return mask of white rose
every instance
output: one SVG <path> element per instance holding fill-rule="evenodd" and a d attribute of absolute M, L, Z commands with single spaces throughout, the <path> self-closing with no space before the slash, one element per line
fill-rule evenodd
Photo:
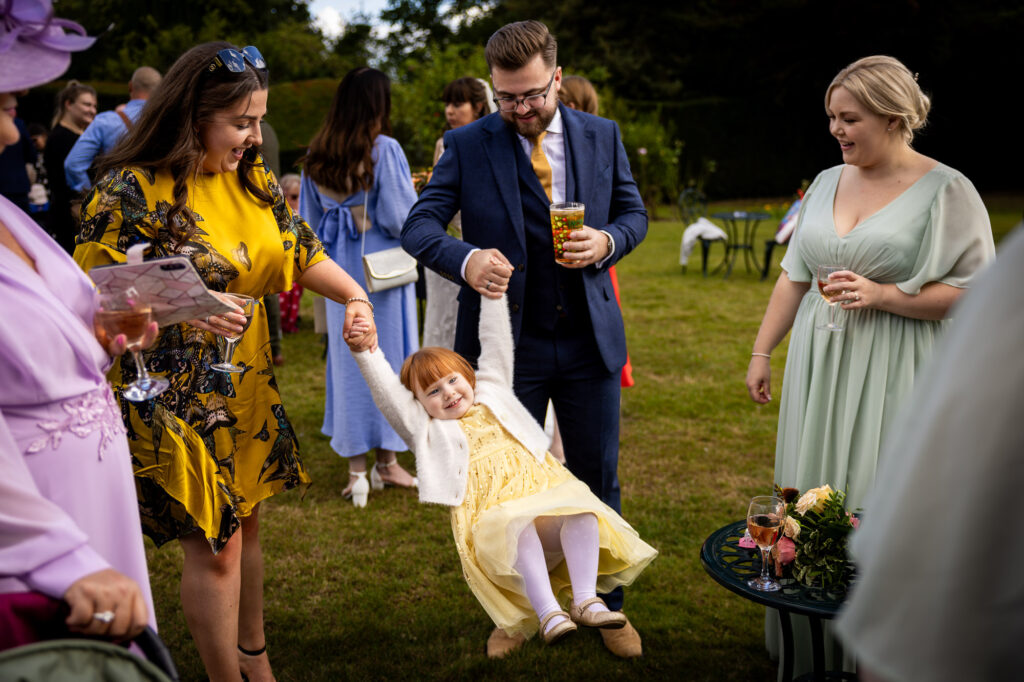
<path fill-rule="evenodd" d="M 795 518 L 787 516 L 784 528 L 784 535 L 794 540 L 799 536 L 801 528 L 800 524 Z"/>
<path fill-rule="evenodd" d="M 828 484 L 808 491 L 801 496 L 797 502 L 796 509 L 801 515 L 805 515 L 809 511 L 821 512 L 825 502 L 834 492 Z"/>

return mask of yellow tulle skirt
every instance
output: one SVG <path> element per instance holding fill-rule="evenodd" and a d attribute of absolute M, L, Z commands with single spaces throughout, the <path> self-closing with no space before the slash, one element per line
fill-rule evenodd
<path fill-rule="evenodd" d="M 518 538 L 523 529 L 537 517 L 553 517 L 592 513 L 597 517 L 600 543 L 597 592 L 606 593 L 618 586 L 631 584 L 657 554 L 619 514 L 598 499 L 588 488 L 548 453 L 540 463 L 503 427 L 486 406 L 476 405 L 459 421 L 468 438 L 471 453 L 466 497 L 462 505 L 451 510 L 452 530 L 466 580 L 475 596 L 496 625 L 510 635 L 521 634 L 529 638 L 538 631 L 538 620 L 526 596 L 522 577 L 515 568 Z M 564 557 L 559 552 L 545 554 L 553 592 L 564 608 L 571 599 L 571 586 Z"/>

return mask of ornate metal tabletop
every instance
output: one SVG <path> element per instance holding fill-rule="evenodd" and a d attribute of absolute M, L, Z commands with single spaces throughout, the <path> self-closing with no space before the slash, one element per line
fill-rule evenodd
<path fill-rule="evenodd" d="M 742 549 L 738 544 L 746 529 L 746 521 L 742 520 L 727 525 L 712 533 L 703 543 L 700 554 L 703 566 L 710 576 L 724 587 L 746 598 L 769 607 L 787 610 L 792 613 L 829 619 L 835 615 L 841 606 L 845 595 L 838 595 L 819 588 L 806 586 L 790 578 L 777 579 L 783 588 L 777 592 L 761 592 L 747 586 L 747 580 L 758 575 L 761 569 L 760 552 L 756 549 Z"/>
<path fill-rule="evenodd" d="M 729 524 L 712 533 L 703 543 L 700 553 L 702 563 L 706 571 L 719 584 L 742 597 L 778 610 L 783 639 L 782 680 L 792 680 L 794 646 L 790 613 L 809 617 L 814 667 L 813 672 L 801 677 L 811 679 L 856 679 L 855 674 L 838 671 L 824 671 L 824 645 L 821 621 L 832 619 L 842 605 L 845 594 L 830 593 L 820 588 L 808 587 L 790 578 L 779 578 L 782 589 L 776 592 L 760 592 L 748 586 L 747 580 L 758 575 L 761 568 L 760 552 L 756 549 L 744 549 L 738 543 L 745 533 L 746 521 L 740 520 Z"/>

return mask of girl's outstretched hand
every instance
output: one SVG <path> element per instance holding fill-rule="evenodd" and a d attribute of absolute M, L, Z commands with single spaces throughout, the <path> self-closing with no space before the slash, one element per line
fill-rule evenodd
<path fill-rule="evenodd" d="M 344 334 L 344 338 L 350 349 L 354 352 L 358 352 L 368 350 L 372 351 L 376 349 L 376 330 L 371 320 L 361 316 L 355 316 L 349 328 Z"/>

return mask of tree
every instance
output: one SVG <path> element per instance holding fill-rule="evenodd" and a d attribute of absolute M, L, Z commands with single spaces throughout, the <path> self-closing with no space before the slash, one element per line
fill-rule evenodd
<path fill-rule="evenodd" d="M 395 26 L 384 41 L 384 46 L 388 63 L 396 68 L 412 59 L 423 59 L 428 55 L 443 50 L 452 43 L 476 43 L 464 39 L 460 32 L 478 16 L 484 16 L 498 4 L 492 0 L 390 0 L 380 16 L 381 22 Z"/>
<path fill-rule="evenodd" d="M 408 59 L 403 66 L 404 80 L 395 83 L 392 89 L 392 124 L 394 135 L 402 144 L 410 163 L 414 168 L 431 166 L 435 141 L 444 133 L 446 125 L 441 97 L 444 87 L 453 80 L 463 77 L 486 77 L 487 71 L 482 46 L 460 45 L 449 45 L 442 49 L 429 49 L 421 59 Z"/>
<path fill-rule="evenodd" d="M 240 45 L 256 45 L 266 57 L 274 80 L 284 81 L 321 76 L 333 76 L 338 66 L 336 58 L 325 46 L 322 34 L 312 25 L 307 2 L 303 0 L 137 0 L 130 4 L 131 16 L 126 18 L 126 3 L 120 0 L 59 0 L 54 10 L 58 15 L 78 22 L 99 39 L 91 49 L 75 54 L 66 77 L 87 80 L 126 81 L 137 66 L 147 64 L 164 71 L 186 50 L 199 43 L 215 40 L 225 40 Z"/>

